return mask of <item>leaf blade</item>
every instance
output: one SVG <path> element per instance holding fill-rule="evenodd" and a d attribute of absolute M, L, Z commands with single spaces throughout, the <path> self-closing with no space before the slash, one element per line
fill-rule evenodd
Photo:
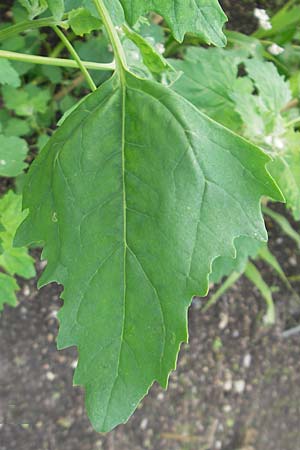
<path fill-rule="evenodd" d="M 180 343 L 187 340 L 187 310 L 193 294 L 206 294 L 212 261 L 217 255 L 234 253 L 233 240 L 240 233 L 266 240 L 266 233 L 259 206 L 261 194 L 281 198 L 264 166 L 270 159 L 258 149 L 199 113 L 191 104 L 163 86 L 126 74 L 125 85 L 115 76 L 87 98 L 66 120 L 32 165 L 24 194 L 24 207 L 29 209 L 29 215 L 18 231 L 17 243 L 45 242 L 43 257 L 49 261 L 40 283 L 55 281 L 64 284 L 64 305 L 60 313 L 59 348 L 77 344 L 79 351 L 79 361 L 74 382 L 85 385 L 88 414 L 95 428 L 100 431 L 107 431 L 127 419 L 155 379 L 165 386 L 170 372 L 175 366 Z M 247 214 L 241 212 L 244 195 L 247 200 Z M 235 193 L 230 187 L 235 179 Z M 213 203 L 217 206 L 213 211 L 209 206 Z M 236 181 L 242 172 L 242 182 Z"/>

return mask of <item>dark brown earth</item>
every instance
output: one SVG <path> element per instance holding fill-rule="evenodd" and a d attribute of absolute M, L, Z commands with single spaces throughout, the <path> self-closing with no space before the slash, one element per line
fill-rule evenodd
<path fill-rule="evenodd" d="M 255 8 L 261 8 L 266 9 L 269 14 L 273 14 L 275 12 L 287 3 L 285 0 L 262 0 L 258 1 L 252 0 L 244 0 L 240 1 L 236 0 L 220 0 L 220 3 L 225 11 L 229 19 L 228 24 L 228 28 L 240 31 L 247 34 L 251 34 L 253 32 L 257 29 L 257 21 L 254 17 L 253 12 Z"/>
<path fill-rule="evenodd" d="M 265 266 L 261 266 L 264 278 L 273 286 L 277 312 L 277 325 L 268 329 L 261 324 L 265 305 L 260 296 L 250 283 L 244 278 L 205 315 L 201 313 L 201 301 L 196 298 L 190 311 L 190 344 L 183 346 L 179 359 L 178 370 L 171 375 L 168 392 L 155 385 L 127 425 L 121 426 L 106 436 L 95 433 L 91 428 L 84 412 L 82 389 L 72 387 L 72 374 L 76 359 L 75 348 L 58 352 L 55 347 L 57 328 L 56 314 L 60 306 L 59 295 L 60 290 L 55 284 L 37 292 L 34 281 L 22 284 L 20 304 L 16 309 L 6 308 L 0 319 L 0 450 L 222 450 L 300 450 L 300 333 L 290 338 L 283 338 L 281 332 L 300 323 L 300 308 L 294 297 Z M 292 241 L 283 235 L 272 223 L 268 223 L 271 234 L 271 247 L 289 276 L 299 276 L 300 253 Z M 253 5 L 253 1 L 237 2 L 233 4 Z M 300 283 L 294 283 L 293 287 L 300 294 Z M 239 8 L 240 22 L 243 22 L 243 13 Z M 235 8 L 231 8 L 232 15 L 236 14 Z"/>

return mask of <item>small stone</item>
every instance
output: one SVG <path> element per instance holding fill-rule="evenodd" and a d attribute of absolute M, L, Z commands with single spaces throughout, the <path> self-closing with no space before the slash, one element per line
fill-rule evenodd
<path fill-rule="evenodd" d="M 56 310 L 52 310 L 54 311 L 51 311 L 48 317 L 51 318 L 55 318 L 56 320 L 58 313 L 58 311 Z"/>
<path fill-rule="evenodd" d="M 243 365 L 245 368 L 249 368 L 251 365 L 252 358 L 251 354 L 247 353 L 249 354 L 245 354 L 243 361 Z"/>
<path fill-rule="evenodd" d="M 38 265 L 41 270 L 42 270 L 46 267 L 47 263 L 47 260 L 44 260 L 40 261 Z"/>
<path fill-rule="evenodd" d="M 218 450 L 222 449 L 222 442 L 220 441 L 216 441 L 215 446 L 216 449 Z"/>
<path fill-rule="evenodd" d="M 237 380 L 239 381 L 235 381 L 234 386 L 235 392 L 239 394 L 242 394 L 244 392 L 246 385 L 245 381 L 243 380 Z"/>
<path fill-rule="evenodd" d="M 73 420 L 69 417 L 62 417 L 57 420 L 57 424 L 61 426 L 62 427 L 67 429 L 71 427 L 73 423 Z"/>
<path fill-rule="evenodd" d="M 223 383 L 223 387 L 224 391 L 228 392 L 232 390 L 232 380 L 227 380 Z"/>
<path fill-rule="evenodd" d="M 28 297 L 30 294 L 30 289 L 28 285 L 26 283 L 23 288 L 23 292 L 24 296 Z"/>
<path fill-rule="evenodd" d="M 224 330 L 227 326 L 229 321 L 229 316 L 227 314 L 223 313 L 221 313 L 220 316 L 219 328 L 220 330 Z"/>
<path fill-rule="evenodd" d="M 145 418 L 141 421 L 140 428 L 141 430 L 145 430 L 147 427 L 148 423 L 148 419 L 146 418 Z"/>
<path fill-rule="evenodd" d="M 47 341 L 50 343 L 52 343 L 54 339 L 54 336 L 53 335 L 49 333 L 47 336 Z"/>
<path fill-rule="evenodd" d="M 231 373 L 228 370 L 225 375 L 225 381 L 223 383 L 223 387 L 224 391 L 228 392 L 231 391 L 233 386 L 232 377 Z"/>
<path fill-rule="evenodd" d="M 298 266 L 297 265 L 297 259 L 295 255 L 291 255 L 293 256 L 289 257 L 289 261 L 288 259 L 290 265 L 294 267 Z"/>
<path fill-rule="evenodd" d="M 76 369 L 78 364 L 78 359 L 74 360 L 71 362 L 71 367 L 74 369 Z"/>
<path fill-rule="evenodd" d="M 53 372 L 49 371 L 46 373 L 46 377 L 49 381 L 53 381 L 56 377 L 56 376 Z"/>
<path fill-rule="evenodd" d="M 162 392 L 158 394 L 157 399 L 161 401 L 164 400 L 164 396 L 165 397 L 163 393 Z"/>
<path fill-rule="evenodd" d="M 225 413 L 228 413 L 232 411 L 231 405 L 227 404 L 229 405 L 224 405 L 223 409 Z"/>

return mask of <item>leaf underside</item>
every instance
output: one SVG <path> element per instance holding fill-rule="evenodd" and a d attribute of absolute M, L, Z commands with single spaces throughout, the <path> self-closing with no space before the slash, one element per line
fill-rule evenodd
<path fill-rule="evenodd" d="M 64 285 L 64 305 L 59 316 L 61 325 L 58 340 L 59 348 L 76 345 L 80 353 L 74 382 L 85 386 L 87 410 L 95 429 L 104 432 L 127 420 L 155 379 L 165 387 L 170 372 L 175 366 L 180 343 L 187 340 L 187 309 L 194 294 L 206 295 L 212 262 L 219 255 L 227 256 L 234 255 L 233 241 L 239 234 L 265 240 L 266 234 L 259 205 L 262 194 L 279 199 L 280 194 L 265 169 L 269 158 L 256 147 L 213 122 L 180 96 L 155 82 L 141 80 L 127 73 L 122 83 L 116 74 L 93 94 L 89 95 L 65 121 L 31 166 L 24 192 L 24 208 L 29 208 L 29 215 L 19 230 L 15 244 L 44 243 L 43 257 L 49 262 L 39 284 L 56 281 Z"/>

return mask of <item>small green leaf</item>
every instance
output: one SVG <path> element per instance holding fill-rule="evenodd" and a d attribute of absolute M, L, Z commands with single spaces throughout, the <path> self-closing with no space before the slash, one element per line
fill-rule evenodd
<path fill-rule="evenodd" d="M 274 153 L 274 160 L 269 163 L 268 168 L 278 184 L 286 200 L 287 206 L 292 212 L 295 220 L 300 220 L 300 132 L 296 132 L 291 129 L 282 139 L 284 147 L 281 151 Z"/>
<path fill-rule="evenodd" d="M 20 174 L 27 165 L 24 161 L 26 157 L 28 151 L 28 147 L 26 141 L 17 137 L 8 137 L 0 134 L 0 177 L 14 177 Z"/>
<path fill-rule="evenodd" d="M 73 31 L 77 35 L 82 36 L 89 33 L 94 30 L 100 29 L 102 25 L 101 20 L 95 17 L 86 9 L 81 7 L 71 11 L 68 16 L 69 20 L 69 24 Z"/>
<path fill-rule="evenodd" d="M 41 70 L 42 74 L 48 78 L 53 84 L 60 84 L 63 78 L 63 73 L 61 68 L 60 67 L 52 66 L 42 66 Z"/>
<path fill-rule="evenodd" d="M 250 78 L 252 79 L 258 91 L 260 99 L 263 101 L 268 110 L 278 114 L 287 104 L 291 99 L 291 94 L 288 82 L 285 81 L 284 77 L 280 76 L 274 64 L 270 62 L 265 62 L 254 59 L 250 59 L 246 61 L 246 69 Z"/>
<path fill-rule="evenodd" d="M 0 220 L 5 230 L 0 231 L 0 238 L 3 249 L 3 252 L 0 256 L 0 268 L 8 274 L 13 276 L 16 274 L 25 278 L 32 278 L 35 274 L 34 261 L 28 253 L 27 248 L 24 247 L 20 248 L 13 248 L 13 242 L 16 231 L 21 222 L 23 221 L 27 214 L 26 212 L 22 212 L 22 198 L 20 195 L 16 195 L 13 191 L 8 191 L 0 200 Z"/>
<path fill-rule="evenodd" d="M 5 121 L 3 129 L 3 134 L 8 137 L 15 136 L 19 137 L 22 136 L 28 135 L 31 129 L 29 125 L 26 120 L 18 118 L 13 117 L 9 117 L 7 121 Z"/>
<path fill-rule="evenodd" d="M 13 110 L 17 115 L 22 116 L 31 116 L 38 113 L 45 114 L 48 110 L 48 104 L 51 98 L 50 90 L 40 88 L 31 84 L 27 84 L 24 88 L 16 89 L 12 87 L 8 86 L 3 91 L 3 96 L 5 104 L 7 108 Z"/>
<path fill-rule="evenodd" d="M 19 3 L 27 10 L 29 17 L 29 19 L 33 19 L 37 16 L 43 13 L 48 7 L 47 0 L 19 0 Z"/>
<path fill-rule="evenodd" d="M 18 74 L 9 61 L 4 59 L 0 59 L 0 84 L 5 85 L 7 85 L 15 87 L 19 87 L 21 83 L 20 78 Z"/>
<path fill-rule="evenodd" d="M 19 287 L 15 279 L 12 277 L 4 273 L 0 273 L 0 314 L 3 310 L 4 304 L 7 304 L 14 307 L 17 305 L 17 300 L 16 293 L 19 289 Z"/>
<path fill-rule="evenodd" d="M 24 208 L 29 208 L 29 214 L 17 232 L 15 244 L 44 243 L 43 257 L 47 259 L 48 265 L 40 280 L 40 285 L 55 281 L 64 284 L 64 306 L 60 314 L 59 349 L 76 344 L 79 349 L 79 360 L 74 382 L 85 386 L 88 415 L 98 431 L 107 431 L 128 418 L 155 379 L 165 388 L 171 370 L 175 368 L 180 343 L 187 340 L 187 309 L 194 294 L 206 295 L 208 288 L 208 278 L 213 260 L 218 256 L 234 255 L 234 238 L 243 235 L 266 241 L 267 235 L 260 209 L 261 195 L 281 199 L 280 193 L 264 167 L 270 158 L 257 148 L 209 119 L 188 102 L 169 89 L 157 83 L 140 79 L 124 72 L 121 80 L 117 74 L 84 100 L 66 119 L 31 166 L 24 192 Z"/>
<path fill-rule="evenodd" d="M 47 0 L 48 6 L 53 16 L 56 20 L 61 20 L 64 12 L 64 0 Z"/>
<path fill-rule="evenodd" d="M 143 62 L 148 69 L 149 69 L 151 73 L 155 74 L 159 74 L 165 71 L 173 70 L 172 66 L 169 63 L 161 54 L 157 52 L 155 48 L 145 39 L 139 34 L 132 30 L 126 26 L 124 29 L 126 35 L 140 50 L 142 56 Z"/>
<path fill-rule="evenodd" d="M 0 198 L 0 218 L 1 222 L 0 231 L 0 241 L 2 249 L 0 256 L 0 313 L 5 303 L 13 306 L 17 306 L 17 299 L 15 293 L 20 289 L 14 277 L 15 273 L 16 274 L 25 278 L 30 278 L 35 275 L 34 260 L 29 256 L 26 248 L 19 248 L 17 249 L 12 246 L 16 230 L 19 225 L 24 219 L 26 213 L 22 212 L 21 207 L 22 200 L 20 195 L 15 194 L 10 190 L 4 197 Z"/>
<path fill-rule="evenodd" d="M 164 17 L 171 29 L 175 38 L 180 42 L 182 42 L 186 33 L 189 32 L 203 39 L 206 43 L 224 47 L 226 43 L 226 38 L 222 31 L 222 28 L 227 19 L 217 0 L 147 0 L 120 0 L 123 6 L 127 20 L 130 25 L 134 25 L 140 16 L 152 11 L 154 11 Z"/>

